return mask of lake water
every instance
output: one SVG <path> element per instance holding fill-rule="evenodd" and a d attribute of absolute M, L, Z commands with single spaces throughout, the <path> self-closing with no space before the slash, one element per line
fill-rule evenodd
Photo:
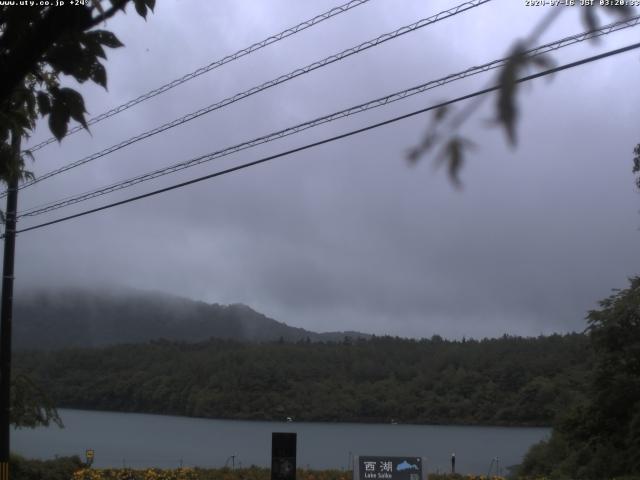
<path fill-rule="evenodd" d="M 298 467 L 348 469 L 353 455 L 387 455 L 425 457 L 428 471 L 448 471 L 451 452 L 456 453 L 456 471 L 463 473 L 487 474 L 493 458 L 498 457 L 500 467 L 517 464 L 531 445 L 547 437 L 551 430 L 544 428 L 442 426 L 369 424 L 289 423 L 198 419 L 184 417 L 59 409 L 65 427 L 12 430 L 12 451 L 30 458 L 51 458 L 55 456 L 78 455 L 83 459 L 86 448 L 95 450 L 94 467 L 148 467 L 173 468 L 181 466 L 221 467 L 226 463 L 230 466 L 270 466 L 271 432 L 296 432 L 298 436 Z"/>

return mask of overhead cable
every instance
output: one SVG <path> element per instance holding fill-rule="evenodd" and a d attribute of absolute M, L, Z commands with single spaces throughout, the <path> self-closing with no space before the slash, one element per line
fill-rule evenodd
<path fill-rule="evenodd" d="M 49 212 L 123 189 L 169 174 L 236 153 L 240 151 L 295 134 L 308 129 L 346 117 L 386 105 L 455 81 L 502 67 L 506 64 L 510 58 L 506 57 L 477 66 L 385 96 L 302 123 L 211 153 L 197 157 L 140 175 L 90 191 L 67 197 L 19 212 L 18 218 L 31 217 Z M 563 38 L 526 51 L 524 55 L 528 57 L 534 57 L 591 39 L 596 38 L 624 29 L 636 26 L 640 23 L 640 15 L 607 25 L 597 29 Z"/>
<path fill-rule="evenodd" d="M 105 156 L 137 142 L 178 126 L 272 87 L 354 55 L 393 39 L 479 6 L 493 0 L 471 0 L 452 8 L 398 29 L 392 32 L 384 34 L 338 53 L 312 63 L 286 74 L 215 103 L 155 128 L 145 132 L 52 171 L 45 173 L 34 179 L 21 184 L 18 188 L 22 189 L 59 174 Z M 0 198 L 6 196 L 6 191 L 1 194 Z"/>
<path fill-rule="evenodd" d="M 207 180 L 271 161 L 275 159 L 290 155 L 362 133 L 412 117 L 475 97 L 499 90 L 503 86 L 499 84 L 466 95 L 399 116 L 361 128 L 315 142 L 250 162 L 180 183 L 99 207 L 87 210 L 71 215 L 17 230 L 16 233 L 22 233 L 42 228 L 136 201 Z M 522 83 L 612 56 L 640 48 L 640 42 L 631 45 L 556 67 L 517 79 L 515 83 Z"/>
<path fill-rule="evenodd" d="M 212 62 L 161 86 L 107 111 L 88 120 L 87 124 L 92 125 L 118 114 L 138 104 L 155 97 L 210 71 L 243 57 L 304 30 L 370 1 L 371 0 L 352 0 L 344 4 L 333 8 L 308 20 L 286 29 L 263 40 L 255 43 L 234 53 Z M 54 137 L 51 137 L 27 149 L 32 153 L 58 140 Z M 69 130 L 65 136 L 71 135 L 84 129 L 82 125 L 77 125 Z"/>

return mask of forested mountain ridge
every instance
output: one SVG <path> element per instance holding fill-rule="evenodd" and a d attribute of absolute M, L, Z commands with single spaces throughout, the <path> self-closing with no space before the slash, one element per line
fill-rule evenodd
<path fill-rule="evenodd" d="M 338 332 L 318 333 L 290 326 L 272 319 L 242 304 L 224 305 L 204 303 L 162 293 L 140 291 L 131 289 L 93 290 L 72 288 L 53 290 L 35 290 L 16 296 L 14 311 L 14 348 L 19 349 L 49 349 L 67 347 L 92 347 L 128 343 L 139 343 L 161 338 L 180 341 L 199 342 L 212 337 L 242 341 L 269 341 L 281 339 L 288 341 L 309 340 L 314 341 L 329 341 L 342 340 L 346 336 L 365 338 L 369 336 L 358 332 Z"/>
<path fill-rule="evenodd" d="M 27 373 L 50 394 L 55 404 L 61 407 L 182 415 L 215 418 L 281 420 L 289 416 L 297 420 L 320 421 L 387 422 L 505 425 L 549 425 L 558 413 L 583 397 L 591 359 L 587 337 L 579 334 L 533 338 L 506 337 L 476 341 L 447 341 L 437 337 L 420 341 L 386 337 L 337 343 L 279 342 L 256 344 L 214 340 L 194 344 L 158 341 L 142 345 L 124 345 L 95 349 L 69 349 L 45 352 L 22 352 L 15 356 L 15 368 Z"/>

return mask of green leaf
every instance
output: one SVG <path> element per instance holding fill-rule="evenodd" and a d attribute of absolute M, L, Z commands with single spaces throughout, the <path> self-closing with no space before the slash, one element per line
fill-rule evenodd
<path fill-rule="evenodd" d="M 69 43 L 64 43 L 60 45 L 56 45 L 47 51 L 44 60 L 52 65 L 56 69 L 66 73 L 72 69 L 77 58 L 82 55 L 82 50 L 79 44 Z"/>
<path fill-rule="evenodd" d="M 96 55 L 88 49 L 82 47 L 80 43 L 67 42 L 49 50 L 44 60 L 49 63 L 55 70 L 74 77 L 77 81 L 81 83 L 89 79 L 91 70 L 94 64 L 98 62 Z"/>
<path fill-rule="evenodd" d="M 147 7 L 146 0 L 133 0 L 134 5 L 136 10 L 139 15 L 146 19 L 147 11 Z"/>
<path fill-rule="evenodd" d="M 526 64 L 525 47 L 523 43 L 517 43 L 513 49 L 511 54 L 507 62 L 501 71 L 499 77 L 500 88 L 498 92 L 497 107 L 497 119 L 498 123 L 502 124 L 512 146 L 516 144 L 516 126 L 518 115 L 517 107 L 515 103 L 517 90 L 517 81 L 519 73 Z"/>
<path fill-rule="evenodd" d="M 111 32 L 103 30 L 94 30 L 89 33 L 101 44 L 107 47 L 112 48 L 119 48 L 125 45 Z"/>
<path fill-rule="evenodd" d="M 81 94 L 74 90 L 69 88 L 60 89 L 60 94 L 63 98 L 69 113 L 70 117 L 79 122 L 85 129 L 89 129 L 84 116 L 86 111 L 83 98 Z"/>
<path fill-rule="evenodd" d="M 59 142 L 66 134 L 67 130 L 67 126 L 69 119 L 69 113 L 67 110 L 60 108 L 61 107 L 56 108 L 56 102 L 54 99 L 54 104 L 48 120 L 50 130 Z"/>
<path fill-rule="evenodd" d="M 91 80 L 100 85 L 106 89 L 107 87 L 107 75 L 106 70 L 102 64 L 96 63 L 94 66 L 90 76 Z"/>
<path fill-rule="evenodd" d="M 106 59 L 106 54 L 103 48 L 96 35 L 94 31 L 83 34 L 81 41 L 87 51 L 94 55 L 96 57 Z"/>
<path fill-rule="evenodd" d="M 473 149 L 474 144 L 467 139 L 457 136 L 448 141 L 438 159 L 439 163 L 446 163 L 449 176 L 452 183 L 457 187 L 461 187 L 461 182 L 459 178 L 459 174 L 464 163 L 465 150 Z"/>
<path fill-rule="evenodd" d="M 41 116 L 45 116 L 51 112 L 51 104 L 49 95 L 45 91 L 40 91 L 36 94 L 38 109 L 41 115 Z"/>

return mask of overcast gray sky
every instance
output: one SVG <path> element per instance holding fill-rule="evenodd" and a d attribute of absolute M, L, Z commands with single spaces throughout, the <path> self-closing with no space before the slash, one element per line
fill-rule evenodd
<path fill-rule="evenodd" d="M 456 190 L 429 157 L 410 168 L 405 159 L 407 150 L 419 142 L 430 117 L 421 116 L 256 167 L 114 209 L 20 235 L 17 243 L 16 288 L 65 285 L 121 285 L 163 291 L 207 302 L 242 303 L 286 323 L 318 331 L 350 329 L 403 336 L 498 336 L 504 333 L 526 335 L 583 330 L 585 312 L 639 271 L 639 198 L 631 172 L 632 149 L 640 140 L 638 122 L 640 54 L 637 50 L 534 82 L 521 90 L 518 148 L 510 149 L 501 130 L 486 126 L 493 113 L 493 96 L 461 130 L 477 144 L 462 172 L 463 190 Z M 504 56 L 514 40 L 527 34 L 550 7 L 526 7 L 523 0 L 497 0 L 273 88 L 21 192 L 20 209 L 92 189 L 243 141 Z M 127 46 L 108 53 L 109 91 L 93 86 L 80 87 L 92 116 L 339 4 L 339 0 L 217 0 L 160 0 L 146 23 L 130 11 L 107 24 Z M 39 151 L 32 169 L 40 174 L 319 59 L 460 3 L 446 0 L 372 0 L 365 5 L 202 76 L 115 117 Z M 23 227 L 141 193 L 304 144 L 485 87 L 495 74 L 484 74 L 418 96 L 88 202 L 22 222 Z M 609 35 L 602 41 L 569 47 L 553 55 L 559 64 L 635 42 L 638 28 Z M 583 30 L 578 9 L 566 7 L 559 19 L 541 38 L 543 43 Z M 34 137 L 34 142 L 50 136 L 44 123 Z"/>

